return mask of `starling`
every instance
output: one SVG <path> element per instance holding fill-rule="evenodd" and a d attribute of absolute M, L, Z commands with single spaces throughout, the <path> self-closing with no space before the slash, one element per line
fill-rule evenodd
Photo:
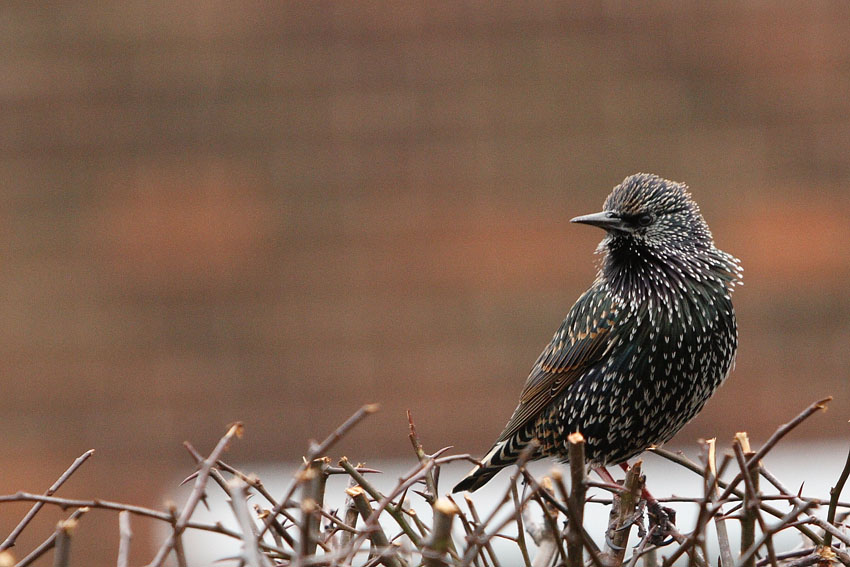
<path fill-rule="evenodd" d="M 597 250 L 602 256 L 598 275 L 589 289 L 578 299 L 534 365 L 522 391 L 518 405 L 498 440 L 478 465 L 454 488 L 454 492 L 477 490 L 505 467 L 514 463 L 530 442 L 536 445 L 529 458 L 555 457 L 567 460 L 567 437 L 578 430 L 585 438 L 585 454 L 591 468 L 619 464 L 651 447 L 668 441 L 697 414 L 727 376 L 733 364 L 737 347 L 737 325 L 731 298 L 732 289 L 742 278 L 738 259 L 714 247 L 712 234 L 685 185 L 653 175 L 640 173 L 627 177 L 606 199 L 603 212 L 573 218 L 571 222 L 589 224 L 607 231 Z"/>

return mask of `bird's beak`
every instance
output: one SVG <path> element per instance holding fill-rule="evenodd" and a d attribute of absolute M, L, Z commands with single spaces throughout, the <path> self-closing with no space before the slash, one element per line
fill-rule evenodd
<path fill-rule="evenodd" d="M 614 230 L 625 232 L 630 232 L 628 225 L 616 214 L 612 212 L 603 211 L 603 212 L 596 213 L 575 217 L 569 222 L 576 223 L 586 224 L 599 227 L 609 231 Z"/>

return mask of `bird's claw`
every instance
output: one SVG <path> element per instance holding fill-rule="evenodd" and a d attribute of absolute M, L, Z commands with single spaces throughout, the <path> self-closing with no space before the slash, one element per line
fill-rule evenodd
<path fill-rule="evenodd" d="M 605 532 L 605 541 L 608 548 L 618 552 L 625 549 L 625 547 L 617 545 L 614 543 L 611 537 L 611 533 L 612 529 Z"/>
<path fill-rule="evenodd" d="M 623 525 L 615 530 L 620 531 L 629 529 L 633 525 L 638 526 L 639 530 L 643 529 L 642 523 L 643 515 L 642 510 L 638 509 L 631 516 L 625 520 Z"/>
<path fill-rule="evenodd" d="M 607 545 L 610 549 L 618 552 L 624 550 L 625 546 L 620 546 L 614 543 L 612 537 L 613 534 L 628 530 L 634 525 L 638 528 L 640 534 L 644 532 L 643 521 L 643 510 L 641 505 L 630 517 L 626 518 L 622 525 L 618 527 L 608 529 L 605 534 L 605 540 Z"/>

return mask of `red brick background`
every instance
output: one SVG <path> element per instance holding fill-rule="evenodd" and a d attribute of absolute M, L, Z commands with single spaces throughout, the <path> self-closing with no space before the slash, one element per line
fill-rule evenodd
<path fill-rule="evenodd" d="M 598 210 L 609 189 L 629 173 L 646 170 L 689 183 L 722 248 L 743 259 L 746 285 L 735 294 L 742 337 L 737 371 L 700 417 L 678 437 L 681 444 L 746 428 L 758 441 L 818 396 L 836 395 L 831 410 L 798 435 L 847 437 L 850 363 L 850 192 L 850 7 L 846 2 L 691 5 L 670 1 L 628 10 L 611 3 L 454 3 L 309 2 L 282 3 L 245 2 L 4 3 L 0 11 L 0 374 L 4 433 L 0 439 L 0 491 L 44 490 L 75 457 L 91 447 L 98 453 L 62 492 L 159 505 L 161 484 L 192 468 L 179 443 L 188 438 L 207 451 L 231 420 L 245 420 L 248 435 L 229 454 L 235 462 L 298 458 L 310 437 L 322 437 L 362 403 L 377 401 L 384 407 L 337 450 L 360 460 L 408 453 L 404 409 L 412 409 L 425 444 L 481 453 L 505 423 L 533 359 L 593 275 L 598 230 L 568 225 L 572 216 Z M 116 516 L 91 512 L 73 552 L 93 565 L 115 563 Z M 0 528 L 9 531 L 25 508 L 0 508 Z M 149 561 L 139 520 L 138 563 Z M 60 513 L 47 510 L 42 521 L 48 530 Z"/>

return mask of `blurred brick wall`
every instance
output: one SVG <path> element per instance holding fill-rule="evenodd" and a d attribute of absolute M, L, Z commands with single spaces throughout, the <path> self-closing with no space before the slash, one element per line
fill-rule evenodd
<path fill-rule="evenodd" d="M 1 490 L 43 490 L 80 452 L 93 447 L 99 452 L 65 491 L 156 505 L 161 484 L 191 466 L 179 443 L 188 438 L 207 451 L 232 419 L 245 420 L 248 436 L 232 450 L 233 461 L 296 458 L 311 436 L 323 436 L 363 402 L 381 401 L 383 409 L 338 449 L 360 459 L 407 452 L 404 409 L 412 409 L 425 443 L 477 453 L 484 450 L 510 414 L 530 364 L 593 274 L 598 231 L 569 225 L 567 218 L 598 209 L 610 188 L 634 171 L 652 171 L 690 184 L 722 247 L 742 258 L 747 284 L 736 293 L 742 344 L 736 373 L 699 419 L 679 436 L 683 443 L 746 428 L 758 439 L 821 394 L 835 394 L 834 410 L 805 433 L 845 436 L 848 403 L 850 180 L 850 6 L 838 2 L 693 5 L 663 1 L 634 12 L 610 3 L 447 3 L 422 6 L 360 2 L 262 3 L 81 2 L 48 8 L 23 1 L 0 7 L 0 310 L 0 375 L 5 433 L 0 440 Z M 112 563 L 118 534 L 114 516 L 99 515 L 104 535 L 82 545 L 80 553 Z M 10 528 L 20 515 L 3 511 L 0 528 Z"/>

